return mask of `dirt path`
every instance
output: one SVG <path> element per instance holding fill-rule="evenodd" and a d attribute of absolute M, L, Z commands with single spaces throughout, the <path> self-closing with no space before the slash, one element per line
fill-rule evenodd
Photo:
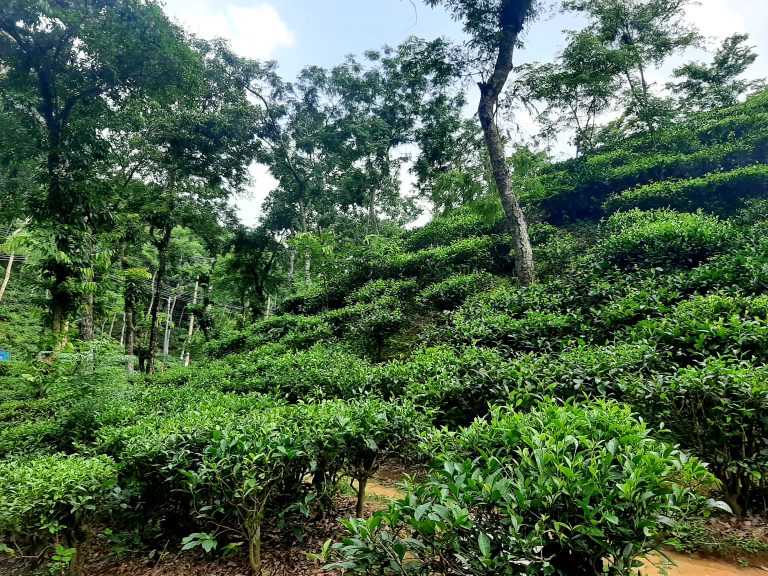
<path fill-rule="evenodd" d="M 668 553 L 669 557 L 674 561 L 675 566 L 671 567 L 667 566 L 668 576 L 743 576 L 758 575 L 768 576 L 768 566 L 761 568 L 743 568 L 725 561 L 694 557 L 682 554 Z M 374 478 L 368 481 L 366 493 L 370 496 L 376 496 L 382 498 L 399 498 L 403 496 L 403 492 L 397 488 L 379 483 Z M 640 570 L 639 576 L 655 576 L 661 573 L 657 566 L 663 565 L 661 557 L 656 557 L 645 563 L 646 567 Z"/>
<path fill-rule="evenodd" d="M 702 558 L 697 558 L 673 553 L 669 553 L 670 558 L 675 562 L 676 566 L 668 569 L 670 576 L 747 576 L 752 575 L 757 576 L 761 575 L 768 576 L 768 567 L 764 568 L 743 568 L 724 561 Z M 658 573 L 658 569 L 650 566 L 641 571 L 642 576 L 654 576 Z"/>

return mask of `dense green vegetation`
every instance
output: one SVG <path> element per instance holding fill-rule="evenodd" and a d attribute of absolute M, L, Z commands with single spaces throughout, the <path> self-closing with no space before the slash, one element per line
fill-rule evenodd
<path fill-rule="evenodd" d="M 524 145 L 503 161 L 514 185 L 497 186 L 502 172 L 481 149 L 478 129 L 462 115 L 464 54 L 446 41 L 409 40 L 327 70 L 308 66 L 294 83 L 280 79 L 275 64 L 242 60 L 223 42 L 201 42 L 169 22 L 155 2 L 104 0 L 97 11 L 77 2 L 10 2 L 0 8 L 0 118 L 11 127 L 0 135 L 0 261 L 6 274 L 0 294 L 0 346 L 12 356 L 0 366 L 0 560 L 46 570 L 81 572 L 95 535 L 122 535 L 136 547 L 169 546 L 213 555 L 240 554 L 260 574 L 263 531 L 280 530 L 291 542 L 319 517 L 334 517 L 346 483 L 355 489 L 355 514 L 315 557 L 348 575 L 627 575 L 667 540 L 678 546 L 712 514 L 765 516 L 768 507 L 768 93 L 741 76 L 755 56 L 739 34 L 718 47 L 713 64 L 692 63 L 676 70 L 678 100 L 645 84 L 644 71 L 701 39 L 682 19 L 682 2 L 563 2 L 588 20 L 555 63 L 522 66 L 514 92 L 543 103 L 542 136 L 571 129 L 577 156 L 560 162 Z M 467 50 L 505 53 L 498 39 L 514 2 L 432 1 L 454 12 L 472 38 Z M 267 199 L 259 226 L 247 229 L 236 221 L 226 201 L 243 186 L 252 161 L 266 164 L 279 183 Z M 393 457 L 418 473 L 401 497 L 371 515 L 365 506 L 368 481 Z M 400 193 L 401 144 L 419 148 L 413 166 L 420 195 L 434 203 L 435 217 L 420 228 L 405 227 L 415 214 L 414 200 Z M 515 40 L 537 3 L 525 2 L 515 34 Z M 621 119 L 600 127 L 599 113 L 618 110 Z M 500 133 L 483 121 L 488 148 Z M 519 264 L 528 244 L 535 272 Z"/>

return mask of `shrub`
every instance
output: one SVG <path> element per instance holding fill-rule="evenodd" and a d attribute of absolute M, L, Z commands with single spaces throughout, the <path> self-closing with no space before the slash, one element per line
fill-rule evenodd
<path fill-rule="evenodd" d="M 764 236 L 756 238 L 747 238 L 739 249 L 714 257 L 709 261 L 690 271 L 686 281 L 686 288 L 691 291 L 736 291 L 749 294 L 759 294 L 764 292 L 768 286 L 768 239 Z"/>
<path fill-rule="evenodd" d="M 375 361 L 380 361 L 383 355 L 384 347 L 388 339 L 402 329 L 407 323 L 407 318 L 400 299 L 394 296 L 381 296 L 372 302 L 356 308 L 356 315 L 350 318 L 349 333 Z"/>
<path fill-rule="evenodd" d="M 257 396 L 240 396 L 212 394 L 176 414 L 144 417 L 132 426 L 106 427 L 101 430 L 99 448 L 121 461 L 121 474 L 140 494 L 139 512 L 144 523 L 151 519 L 164 520 L 168 528 L 179 530 L 197 528 L 214 531 L 223 528 L 246 540 L 249 545 L 249 557 L 256 573 L 260 562 L 260 530 L 270 499 L 290 484 L 296 495 L 301 494 L 301 477 L 310 467 L 301 450 L 297 424 L 286 417 L 286 408 L 273 399 Z"/>
<path fill-rule="evenodd" d="M 266 397 L 213 394 L 177 414 L 145 417 L 132 426 L 106 428 L 102 430 L 100 448 L 120 459 L 125 481 L 137 486 L 142 496 L 140 508 L 143 521 L 150 517 L 164 519 L 169 528 L 205 531 L 211 546 L 218 546 L 218 538 L 247 540 L 252 569 L 258 574 L 260 563 L 260 534 L 265 519 L 275 519 L 287 510 L 307 508 L 307 503 L 333 489 L 341 474 L 352 475 L 358 482 L 360 507 L 363 503 L 366 481 L 379 467 L 383 459 L 394 453 L 403 453 L 416 439 L 425 419 L 409 404 L 366 399 L 347 402 L 334 401 L 288 406 Z M 313 476 L 312 485 L 304 480 Z"/>
<path fill-rule="evenodd" d="M 388 397 L 406 397 L 417 405 L 435 411 L 434 418 L 437 423 L 454 426 L 471 422 L 475 417 L 487 413 L 490 402 L 506 399 L 510 393 L 510 386 L 517 385 L 517 377 L 512 373 L 503 358 L 495 351 L 484 348 L 467 347 L 456 350 L 446 346 L 419 349 L 408 361 L 393 361 L 379 368 L 372 377 L 372 385 Z"/>
<path fill-rule="evenodd" d="M 414 294 L 416 290 L 416 281 L 412 279 L 400 280 L 389 279 L 387 280 L 373 280 L 367 283 L 349 296 L 348 300 L 351 304 L 360 303 L 371 304 L 384 297 L 407 298 Z"/>
<path fill-rule="evenodd" d="M 480 272 L 471 274 L 457 275 L 431 285 L 422 290 L 418 296 L 421 301 L 439 310 L 449 310 L 458 307 L 471 295 L 487 290 L 494 283 L 494 276 L 486 272 Z"/>
<path fill-rule="evenodd" d="M 517 352 L 535 351 L 546 352 L 558 350 L 568 345 L 571 337 L 585 337 L 582 329 L 587 327 L 582 311 L 577 309 L 562 312 L 558 311 L 547 311 L 527 310 L 518 317 L 505 312 L 481 311 L 477 313 L 468 307 L 462 307 L 452 315 L 450 330 L 446 336 L 455 343 L 473 343 L 484 346 L 503 346 Z"/>
<path fill-rule="evenodd" d="M 269 344 L 280 343 L 289 348 L 298 350 L 307 348 L 319 342 L 330 340 L 332 336 L 331 327 L 318 316 L 306 316 L 286 314 L 263 319 L 246 328 L 243 332 L 231 335 L 224 339 L 211 341 L 207 346 L 208 355 L 214 358 L 219 358 L 230 354 L 253 349 Z"/>
<path fill-rule="evenodd" d="M 357 516 L 362 517 L 367 482 L 386 459 L 394 456 L 405 457 L 415 445 L 420 433 L 425 430 L 428 422 L 423 412 L 417 411 L 411 402 L 388 402 L 373 398 L 367 398 L 362 400 L 346 401 L 330 401 L 299 406 L 294 417 L 307 428 L 307 443 L 304 448 L 314 458 L 313 483 L 319 495 L 336 485 L 342 474 L 357 482 Z"/>
<path fill-rule="evenodd" d="M 531 365 L 531 371 L 535 371 L 537 377 L 531 380 L 538 383 L 538 387 L 542 393 L 549 394 L 561 399 L 588 396 L 595 398 L 607 397 L 617 399 L 622 399 L 622 390 L 619 384 L 622 377 L 641 374 L 648 375 L 667 369 L 669 361 L 653 344 L 645 342 L 621 343 L 602 346 L 592 346 L 584 344 L 565 350 L 556 356 L 544 357 L 535 362 L 527 356 L 514 361 Z"/>
<path fill-rule="evenodd" d="M 194 370 L 182 369 L 156 377 L 153 381 L 153 388 L 170 387 L 170 391 L 180 385 L 198 391 L 213 391 L 272 394 L 292 403 L 327 398 L 348 398 L 358 396 L 366 387 L 366 372 L 369 368 L 368 363 L 350 352 L 346 347 L 339 345 L 318 345 L 304 350 L 292 351 L 281 345 L 268 345 L 260 347 L 250 353 L 231 355 L 225 359 L 213 361 Z M 180 391 L 180 395 L 185 397 L 186 391 Z"/>
<path fill-rule="evenodd" d="M 610 217 L 605 224 L 606 237 L 599 243 L 597 249 L 605 261 L 622 269 L 629 269 L 635 267 L 690 268 L 695 266 L 714 255 L 725 250 L 730 243 L 734 234 L 730 225 L 712 216 L 707 216 L 702 213 L 688 214 L 660 210 L 647 212 L 633 210 L 628 212 L 618 213 Z"/>
<path fill-rule="evenodd" d="M 245 385 L 252 390 L 273 393 L 291 402 L 338 398 L 354 398 L 364 393 L 367 386 L 367 374 L 369 364 L 340 346 L 326 346 L 318 345 L 306 350 L 287 354 L 269 359 L 264 364 L 263 371 L 251 379 L 252 384 Z"/>
<path fill-rule="evenodd" d="M 760 164 L 740 168 L 727 172 L 713 172 L 701 177 L 682 180 L 657 182 L 622 192 L 609 198 L 603 205 L 607 212 L 637 208 L 644 210 L 667 208 L 682 211 L 694 211 L 699 208 L 703 208 L 709 212 L 730 213 L 745 199 L 755 197 L 764 197 L 768 195 L 768 165 Z"/>
<path fill-rule="evenodd" d="M 651 439 L 645 425 L 633 418 L 629 408 L 609 402 L 558 405 L 546 400 L 527 413 L 517 413 L 509 408 L 495 408 L 490 421 L 480 421 L 457 433 L 440 432 L 427 449 L 442 448 L 429 479 L 370 520 L 345 520 L 349 535 L 333 547 L 337 562 L 328 566 L 345 569 L 345 573 L 406 574 L 567 574 L 571 576 L 595 576 L 604 572 L 603 564 L 608 561 L 614 574 L 629 576 L 640 563 L 636 561 L 658 548 L 658 535 L 672 522 L 701 500 L 679 482 L 694 488 L 709 481 L 709 473 L 694 459 L 689 459 L 673 447 Z"/>
<path fill-rule="evenodd" d="M 499 215 L 487 217 L 474 213 L 468 208 L 461 208 L 448 214 L 437 217 L 427 224 L 410 232 L 406 238 L 405 247 L 407 251 L 413 252 L 443 246 L 469 238 L 487 235 L 504 231 L 504 225 L 503 218 Z"/>
<path fill-rule="evenodd" d="M 649 340 L 658 343 L 661 348 L 669 351 L 676 362 L 683 364 L 714 355 L 731 355 L 743 358 L 754 358 L 762 361 L 768 358 L 768 297 L 760 296 L 753 298 L 713 294 L 706 296 L 696 296 L 679 304 L 663 317 L 641 321 L 629 333 L 629 338 L 635 341 Z"/>
<path fill-rule="evenodd" d="M 417 252 L 392 255 L 382 262 L 382 267 L 378 272 L 378 276 L 392 278 L 415 277 L 423 284 L 443 280 L 455 274 L 465 274 L 484 270 L 495 273 L 508 273 L 514 268 L 510 257 L 511 241 L 508 235 L 493 235 L 489 236 L 473 237 L 459 240 L 449 245 L 421 250 Z"/>
<path fill-rule="evenodd" d="M 584 251 L 587 243 L 565 229 L 547 224 L 539 224 L 531 227 L 530 231 L 537 271 L 537 276 L 541 278 L 555 277 L 561 274 L 574 263 L 576 257 Z"/>
<path fill-rule="evenodd" d="M 711 470 L 721 482 L 726 501 L 735 513 L 740 514 L 749 509 L 753 488 L 765 486 L 764 479 L 768 469 L 768 372 L 765 367 L 754 367 L 747 363 L 723 358 L 710 358 L 695 367 L 680 368 L 674 375 L 660 375 L 654 378 L 627 378 L 623 382 L 628 398 L 647 421 L 668 429 L 674 442 L 709 462 Z"/>
<path fill-rule="evenodd" d="M 0 539 L 7 545 L 13 544 L 29 552 L 39 552 L 39 548 L 58 543 L 67 548 L 76 548 L 83 537 L 82 528 L 87 519 L 99 516 L 105 517 L 120 500 L 120 491 L 117 485 L 117 470 L 113 461 L 104 456 L 90 458 L 57 454 L 29 459 L 8 460 L 0 462 Z"/>

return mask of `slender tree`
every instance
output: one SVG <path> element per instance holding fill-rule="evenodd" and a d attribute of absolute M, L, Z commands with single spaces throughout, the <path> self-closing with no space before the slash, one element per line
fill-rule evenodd
<path fill-rule="evenodd" d="M 736 104 L 741 96 L 764 87 L 764 79 L 746 79 L 742 76 L 757 58 L 754 47 L 747 44 L 750 37 L 746 34 L 734 34 L 724 40 L 715 53 L 711 63 L 691 62 L 677 68 L 673 71 L 674 77 L 679 81 L 667 83 L 668 89 L 678 96 L 681 108 L 685 112 L 716 109 Z"/>
<path fill-rule="evenodd" d="M 497 188 L 505 214 L 508 227 L 514 240 L 516 275 L 521 286 L 529 286 L 535 282 L 534 260 L 526 220 L 515 191 L 511 173 L 507 163 L 503 139 L 497 123 L 497 114 L 500 97 L 513 67 L 514 50 L 520 44 L 520 37 L 527 22 L 535 15 L 537 4 L 534 0 L 486 0 L 479 2 L 472 0 L 426 0 L 430 6 L 445 5 L 457 20 L 461 21 L 470 37 L 469 45 L 483 55 L 494 55 L 495 60 L 478 84 L 480 91 L 478 114 Z"/>

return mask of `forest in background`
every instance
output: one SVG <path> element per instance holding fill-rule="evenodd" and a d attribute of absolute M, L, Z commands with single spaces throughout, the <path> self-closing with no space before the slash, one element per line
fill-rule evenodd
<path fill-rule="evenodd" d="M 553 63 L 524 62 L 525 27 L 544 8 L 531 1 L 433 0 L 461 20 L 469 39 L 462 45 L 416 38 L 366 53 L 328 69 L 308 65 L 292 82 L 280 77 L 278 64 L 241 59 L 224 42 L 197 39 L 169 21 L 157 3 L 134 0 L 36 2 L 14 0 L 0 7 L 0 265 L 0 346 L 12 354 L 0 367 L 0 549 L 19 573 L 41 562 L 51 571 L 87 573 L 87 548 L 94 539 L 137 550 L 170 545 L 244 558 L 255 574 L 262 570 L 262 529 L 281 530 L 289 541 L 338 510 L 344 478 L 355 480 L 355 513 L 314 558 L 342 574 L 631 574 L 637 561 L 663 546 L 747 555 L 768 552 L 768 537 L 714 531 L 711 524 L 726 515 L 759 525 L 765 512 L 768 438 L 768 253 L 765 239 L 768 190 L 768 91 L 747 72 L 757 56 L 742 33 L 713 46 L 686 22 L 684 0 L 567 0 L 559 8 L 581 13 L 587 25 L 565 35 L 565 46 Z M 365 508 L 366 483 L 394 456 L 414 463 L 406 495 L 371 515 Z M 234 215 L 230 200 L 245 189 L 252 163 L 266 164 L 279 185 L 267 197 L 258 227 L 244 227 Z M 671 57 L 690 47 L 708 48 L 712 60 L 680 65 L 662 87 L 647 80 Z M 541 133 L 527 142 L 515 142 L 514 120 L 521 113 L 535 116 Z M 547 146 L 562 136 L 572 139 L 573 158 L 555 161 Z M 429 224 L 409 229 L 424 202 L 435 212 Z M 479 86 L 478 116 L 469 117 L 466 104 Z M 408 195 L 400 181 L 407 170 L 416 184 Z"/>

